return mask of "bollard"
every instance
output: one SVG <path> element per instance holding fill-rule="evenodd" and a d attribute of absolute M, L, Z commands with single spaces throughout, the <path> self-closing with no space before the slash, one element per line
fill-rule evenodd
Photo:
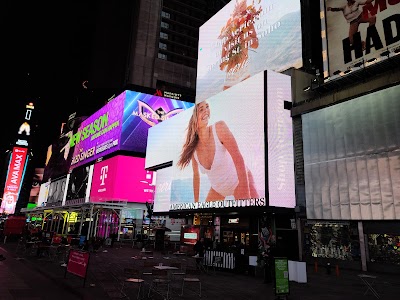
<path fill-rule="evenodd" d="M 336 276 L 339 277 L 340 275 L 339 265 L 337 263 L 336 265 Z"/>
<path fill-rule="evenodd" d="M 329 276 L 331 273 L 331 264 L 328 262 L 326 265 L 326 272 Z"/>
<path fill-rule="evenodd" d="M 314 267 L 315 273 L 319 272 L 318 271 L 318 264 L 317 260 L 315 260 Z"/>

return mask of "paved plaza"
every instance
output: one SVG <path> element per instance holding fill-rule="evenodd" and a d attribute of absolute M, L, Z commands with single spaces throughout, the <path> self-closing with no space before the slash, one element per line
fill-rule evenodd
<path fill-rule="evenodd" d="M 16 253 L 17 246 L 16 242 L 9 242 L 0 245 L 0 252 L 6 259 L 0 262 L 0 300 L 15 299 L 19 300 L 54 299 L 136 299 L 137 287 L 126 286 L 121 294 L 120 289 L 124 274 L 124 268 L 136 268 L 143 270 L 149 266 L 155 266 L 161 263 L 165 266 L 176 262 L 181 263 L 183 270 L 196 268 L 196 260 L 190 256 L 177 256 L 156 251 L 143 255 L 139 249 L 133 248 L 129 245 L 117 246 L 110 248 L 101 248 L 97 253 L 91 253 L 85 285 L 83 279 L 69 273 L 65 274 L 65 269 L 59 256 L 53 257 L 42 256 L 38 257 L 33 253 Z M 322 268 L 315 272 L 313 266 L 307 265 L 307 283 L 290 282 L 290 293 L 287 299 L 321 299 L 325 300 L 336 299 L 377 299 L 360 278 L 361 272 L 350 270 L 340 270 L 339 277 L 334 270 L 330 275 Z M 197 275 L 201 282 L 202 288 L 202 299 L 246 299 L 257 300 L 276 299 L 272 283 L 263 283 L 262 274 L 254 274 L 254 269 L 239 274 L 235 272 L 209 269 L 207 273 Z M 376 277 L 373 286 L 379 294 L 381 299 L 398 299 L 400 292 L 400 274 L 396 275 L 383 273 L 368 274 Z M 170 299 L 192 299 L 197 298 L 198 285 L 193 283 L 187 286 L 182 297 L 181 292 L 182 276 L 172 276 Z M 145 281 L 144 290 L 146 297 L 149 288 L 148 279 L 143 277 Z M 153 293 L 151 299 L 164 299 L 164 297 Z"/>

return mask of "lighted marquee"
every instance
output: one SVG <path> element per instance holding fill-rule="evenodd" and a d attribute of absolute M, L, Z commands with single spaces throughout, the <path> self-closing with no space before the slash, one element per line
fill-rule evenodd
<path fill-rule="evenodd" d="M 356 70 L 369 65 L 372 60 L 378 61 L 394 55 L 400 50 L 400 1 L 381 0 L 369 1 L 355 1 L 351 9 L 355 11 L 354 15 L 347 13 L 349 20 L 345 18 L 344 13 L 350 9 L 346 0 L 326 0 L 325 3 L 321 0 L 321 9 L 325 11 L 326 24 L 321 25 L 326 28 L 326 37 L 327 41 L 323 44 L 324 50 L 327 46 L 328 64 L 324 66 L 328 68 L 325 75 L 344 75 L 346 71 Z M 354 31 L 354 34 L 350 35 L 350 30 Z M 353 19 L 349 18 L 353 15 Z"/>
<path fill-rule="evenodd" d="M 26 166 L 28 154 L 28 148 L 14 147 L 10 158 L 5 185 L 3 197 L 0 208 L 0 213 L 11 214 L 15 212 L 16 203 L 17 203 L 21 187 L 25 173 Z"/>
<path fill-rule="evenodd" d="M 146 149 L 148 129 L 153 126 L 168 119 L 194 105 L 193 103 L 130 91 L 125 91 L 83 122 L 77 132 L 73 136 L 70 141 L 70 145 L 73 149 L 73 156 L 70 169 L 72 169 L 95 160 L 118 150 L 123 150 L 141 153 L 145 153 Z"/>
<path fill-rule="evenodd" d="M 154 196 L 154 175 L 152 171 L 145 170 L 145 165 L 144 158 L 140 158 L 127 156 L 118 155 L 95 164 L 93 174 L 90 198 L 90 202 L 99 202 L 118 201 L 144 203 L 149 202 L 153 202 Z"/>
<path fill-rule="evenodd" d="M 196 102 L 200 102 L 234 85 L 247 78 L 267 69 L 280 72 L 293 67 L 298 68 L 302 66 L 302 40 L 300 0 L 261 0 L 257 1 L 247 0 L 232 0 L 200 28 L 199 39 L 197 75 Z"/>

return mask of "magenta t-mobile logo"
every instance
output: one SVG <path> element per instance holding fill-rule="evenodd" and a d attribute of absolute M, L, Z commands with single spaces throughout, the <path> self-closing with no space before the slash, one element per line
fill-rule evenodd
<path fill-rule="evenodd" d="M 108 166 L 107 164 L 107 166 L 103 166 L 101 169 L 101 174 L 100 176 L 101 184 L 99 185 L 103 186 L 101 185 L 105 185 L 105 179 L 107 178 Z"/>

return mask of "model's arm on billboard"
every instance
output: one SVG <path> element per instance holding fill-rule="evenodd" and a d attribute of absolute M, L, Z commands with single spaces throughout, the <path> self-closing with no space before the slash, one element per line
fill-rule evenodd
<path fill-rule="evenodd" d="M 239 184 L 235 190 L 234 195 L 236 199 L 250 199 L 249 183 L 246 168 L 243 157 L 240 151 L 235 138 L 225 122 L 224 121 L 220 121 L 216 123 L 216 129 L 217 135 L 220 141 L 225 147 L 230 154 L 233 160 L 236 170 L 238 176 Z"/>
<path fill-rule="evenodd" d="M 200 180 L 199 169 L 197 161 L 193 158 L 191 159 L 193 171 L 193 181 L 194 199 L 194 203 L 199 202 L 199 196 Z"/>

